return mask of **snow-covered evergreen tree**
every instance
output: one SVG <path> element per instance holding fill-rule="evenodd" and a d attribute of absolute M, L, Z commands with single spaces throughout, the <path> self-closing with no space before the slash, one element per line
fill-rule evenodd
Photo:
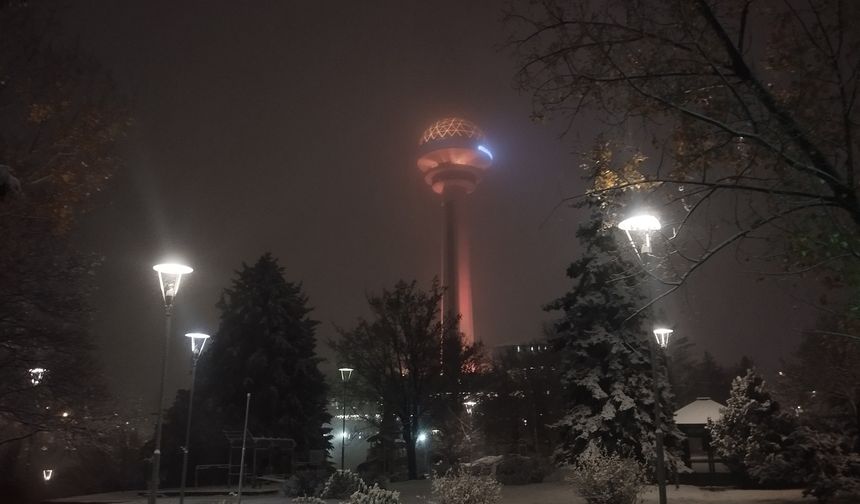
<path fill-rule="evenodd" d="M 762 377 L 750 368 L 745 375 L 734 378 L 730 396 L 722 413 L 722 418 L 709 426 L 714 448 L 732 470 L 745 477 L 751 482 L 769 486 L 801 483 L 802 479 L 795 471 L 797 463 L 793 458 L 792 441 L 789 437 L 798 425 L 794 416 L 781 410 L 779 405 L 771 396 Z"/>
<path fill-rule="evenodd" d="M 608 453 L 631 457 L 644 462 L 653 463 L 655 456 L 654 396 L 649 347 L 651 327 L 644 312 L 630 318 L 647 300 L 640 285 L 643 275 L 641 269 L 625 260 L 606 218 L 606 206 L 597 196 L 590 196 L 583 205 L 591 211 L 590 219 L 578 229 L 577 236 L 585 249 L 583 257 L 571 264 L 566 272 L 575 284 L 569 292 L 549 305 L 546 309 L 562 311 L 562 317 L 556 321 L 553 343 L 561 352 L 567 414 L 554 425 L 561 431 L 562 439 L 556 453 L 557 462 L 570 463 L 589 446 L 594 445 Z M 660 393 L 668 461 L 673 465 L 680 460 L 670 452 L 672 447 L 678 447 L 683 436 L 672 421 L 673 403 L 665 373 L 661 373 Z"/>
<path fill-rule="evenodd" d="M 253 266 L 243 265 L 231 287 L 225 290 L 217 306 L 221 313 L 220 326 L 200 363 L 200 397 L 206 398 L 208 414 L 227 428 L 241 429 L 245 406 L 245 396 L 249 391 L 252 395 L 248 429 L 255 435 L 289 437 L 296 441 L 298 450 L 329 448 L 328 428 L 323 427 L 331 418 L 327 410 L 327 386 L 318 365 L 321 360 L 316 354 L 315 329 L 318 323 L 309 317 L 308 299 L 300 284 L 288 282 L 284 277 L 284 270 L 270 254 L 264 254 Z"/>

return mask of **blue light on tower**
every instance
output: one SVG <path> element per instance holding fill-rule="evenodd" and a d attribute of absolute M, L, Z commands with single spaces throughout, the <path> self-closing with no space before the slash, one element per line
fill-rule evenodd
<path fill-rule="evenodd" d="M 492 160 L 493 160 L 493 156 L 491 152 L 486 146 L 482 145 L 478 145 L 477 148 L 480 151 L 484 153 Z"/>

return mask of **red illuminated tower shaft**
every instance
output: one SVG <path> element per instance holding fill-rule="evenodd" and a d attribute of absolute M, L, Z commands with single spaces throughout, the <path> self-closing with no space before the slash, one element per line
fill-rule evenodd
<path fill-rule="evenodd" d="M 460 316 L 459 328 L 467 343 L 474 343 L 475 335 L 472 302 L 467 216 L 465 200 L 467 193 L 462 187 L 447 185 L 443 191 L 443 205 L 444 215 L 442 249 L 442 281 L 446 289 L 443 299 L 443 320 L 452 314 Z"/>

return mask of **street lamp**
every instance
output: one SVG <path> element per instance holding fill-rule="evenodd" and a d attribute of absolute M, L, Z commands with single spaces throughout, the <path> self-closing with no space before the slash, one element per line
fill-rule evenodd
<path fill-rule="evenodd" d="M 188 413 L 186 427 L 185 443 L 182 448 L 183 454 L 183 462 L 181 476 L 180 496 L 179 503 L 184 504 L 184 499 L 187 475 L 188 455 L 190 442 L 191 424 L 193 404 L 197 363 L 207 341 L 211 337 L 207 334 L 201 333 L 186 333 L 186 337 L 190 339 L 192 354 L 192 367 L 191 384 L 189 398 Z"/>
<path fill-rule="evenodd" d="M 629 241 L 636 252 L 637 256 L 641 254 L 646 254 L 650 255 L 652 253 L 651 238 L 652 233 L 661 229 L 661 224 L 658 218 L 651 214 L 643 213 L 634 215 L 620 222 L 617 227 L 626 233 Z M 635 235 L 642 235 L 642 244 L 638 246 L 633 237 Z"/>
<path fill-rule="evenodd" d="M 162 263 L 152 267 L 157 273 L 165 310 L 165 334 L 162 358 L 162 371 L 160 387 L 154 451 L 153 452 L 153 468 L 148 499 L 148 504 L 156 504 L 159 481 L 160 463 L 163 416 L 164 391 L 167 372 L 167 361 L 171 328 L 171 315 L 175 299 L 178 294 L 182 277 L 194 271 L 190 266 L 174 263 Z"/>
<path fill-rule="evenodd" d="M 656 341 L 649 344 L 651 359 L 654 403 L 655 425 L 656 434 L 655 438 L 656 464 L 656 473 L 658 485 L 659 501 L 660 504 L 666 504 L 667 500 L 666 489 L 666 483 L 664 461 L 664 436 L 662 422 L 662 416 L 658 375 L 657 347 L 666 348 L 673 330 L 663 327 L 657 327 L 653 331 Z"/>
<path fill-rule="evenodd" d="M 663 349 L 667 348 L 670 336 L 672 335 L 673 331 L 672 329 L 664 328 L 665 327 L 654 328 L 653 332 L 657 343 Z"/>
<path fill-rule="evenodd" d="M 46 369 L 40 367 L 36 367 L 28 370 L 30 377 L 31 385 L 35 386 L 39 385 L 43 379 L 47 371 Z"/>
<path fill-rule="evenodd" d="M 348 383 L 354 370 L 353 368 L 347 367 L 342 367 L 337 370 L 341 373 L 340 374 L 343 385 L 342 416 L 341 448 L 341 470 L 345 470 L 345 455 L 346 433 L 346 417 L 347 413 L 346 402 L 347 383 Z"/>
<path fill-rule="evenodd" d="M 53 476 L 53 469 L 43 469 L 42 474 L 44 481 L 47 482 L 51 480 Z"/>

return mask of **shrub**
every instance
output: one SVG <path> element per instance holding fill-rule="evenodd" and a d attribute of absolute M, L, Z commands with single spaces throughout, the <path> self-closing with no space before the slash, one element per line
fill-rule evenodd
<path fill-rule="evenodd" d="M 579 492 L 589 504 L 636 504 L 639 500 L 639 495 L 645 483 L 645 468 L 636 460 L 608 454 L 604 451 L 590 446 L 578 459 L 573 468 L 573 473 L 570 479 L 578 488 Z"/>
<path fill-rule="evenodd" d="M 464 472 L 449 471 L 443 476 L 435 478 L 432 482 L 432 492 L 434 504 L 494 504 L 500 501 L 501 493 L 501 484 L 490 476 L 469 474 Z"/>
<path fill-rule="evenodd" d="M 326 504 L 326 502 L 318 497 L 306 496 L 299 496 L 290 500 L 291 504 Z"/>
<path fill-rule="evenodd" d="M 337 470 L 328 478 L 320 495 L 324 499 L 345 499 L 349 498 L 356 492 L 366 492 L 367 487 L 363 480 L 355 473 L 349 470 Z"/>
<path fill-rule="evenodd" d="M 386 490 L 376 485 L 372 487 L 368 488 L 364 491 L 359 491 L 352 494 L 349 499 L 348 504 L 400 504 L 399 492 Z"/>
<path fill-rule="evenodd" d="M 305 471 L 298 471 L 289 477 L 284 483 L 282 488 L 284 495 L 288 497 L 309 496 L 314 496 L 319 494 L 326 481 L 326 473 L 323 472 L 303 470 Z"/>
<path fill-rule="evenodd" d="M 533 483 L 541 483 L 548 472 L 546 466 L 539 459 L 520 455 L 513 454 L 511 455 L 505 455 L 502 460 L 497 464 L 495 475 L 497 480 L 504 485 L 523 485 Z"/>

